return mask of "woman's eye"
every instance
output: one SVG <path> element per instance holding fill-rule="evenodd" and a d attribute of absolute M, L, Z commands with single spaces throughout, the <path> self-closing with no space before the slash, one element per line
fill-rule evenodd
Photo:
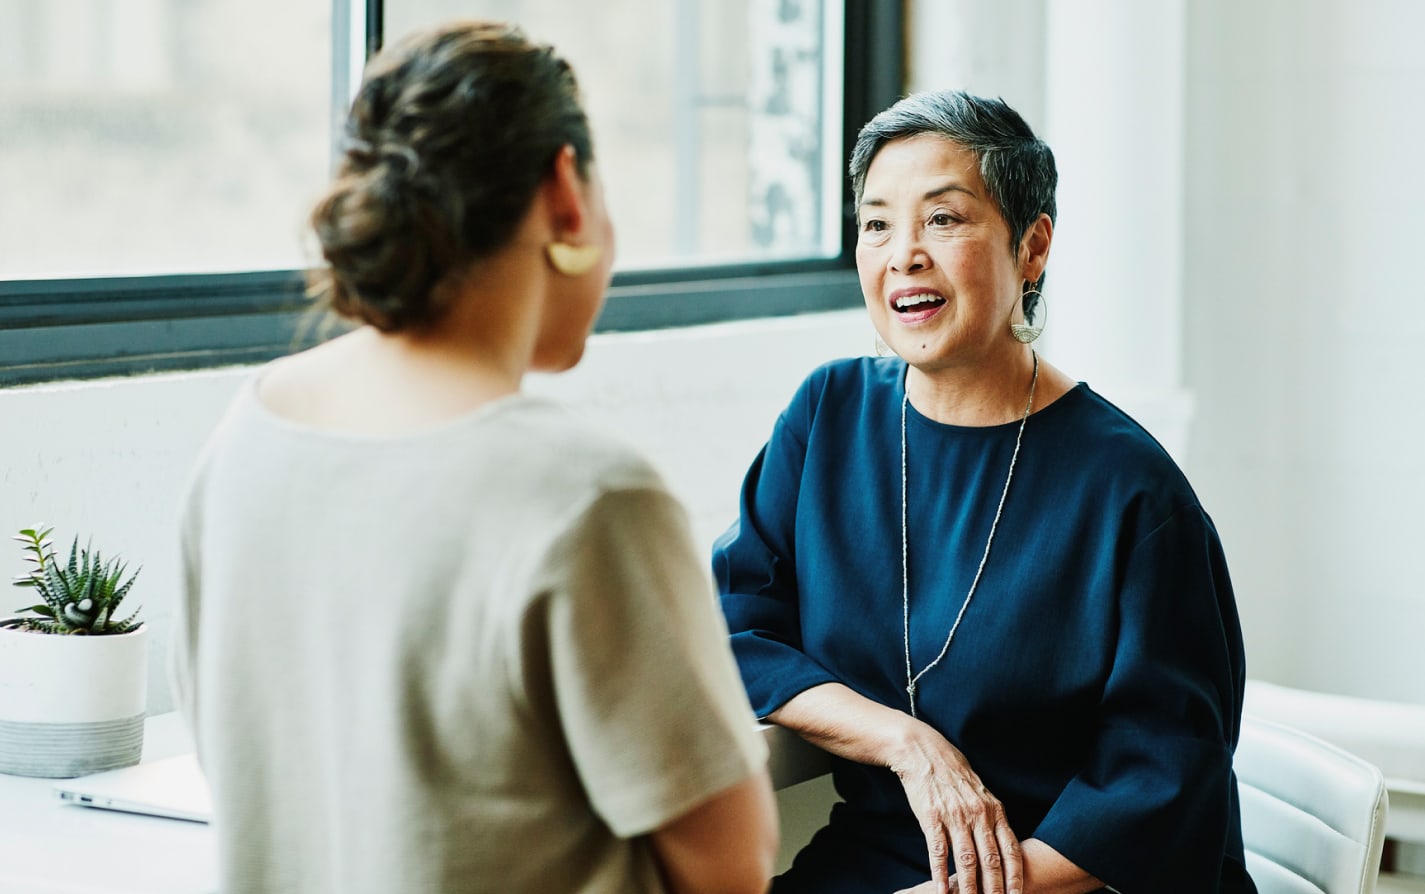
<path fill-rule="evenodd" d="M 948 226 L 955 222 L 954 217 L 946 212 L 936 212 L 931 219 L 931 223 L 936 226 Z"/>
<path fill-rule="evenodd" d="M 883 232 L 886 228 L 886 224 L 884 220 L 873 219 L 864 222 L 863 229 L 869 232 Z"/>

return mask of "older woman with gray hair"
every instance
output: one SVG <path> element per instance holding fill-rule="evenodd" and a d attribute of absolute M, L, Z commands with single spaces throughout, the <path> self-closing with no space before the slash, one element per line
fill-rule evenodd
<path fill-rule="evenodd" d="M 1152 437 L 1114 404 L 1040 358 L 1032 345 L 1044 322 L 1043 284 L 1054 230 L 1056 171 L 1051 151 L 1006 103 L 948 91 L 911 95 L 877 116 L 861 130 L 851 162 L 859 235 L 856 260 L 870 321 L 894 356 L 833 361 L 811 373 L 782 414 L 744 481 L 739 521 L 715 545 L 714 567 L 744 682 L 758 716 L 793 730 L 836 756 L 835 783 L 842 800 L 772 891 L 865 894 L 907 889 L 929 892 L 1248 892 L 1233 758 L 1241 714 L 1245 650 L 1218 532 L 1179 468 Z"/>

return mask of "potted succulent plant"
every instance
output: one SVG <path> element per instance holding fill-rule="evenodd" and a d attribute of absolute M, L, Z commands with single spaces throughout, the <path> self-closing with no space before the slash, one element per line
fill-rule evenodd
<path fill-rule="evenodd" d="M 34 591 L 41 601 L 17 610 L 16 616 L 0 620 L 0 773 L 49 777 L 71 777 L 138 763 L 142 751 L 147 681 L 146 629 L 135 611 L 124 615 L 119 608 L 138 574 L 126 575 L 126 564 L 73 541 L 67 561 L 59 560 L 49 539 L 53 528 L 25 528 L 16 536 L 32 568 L 15 578 L 14 585 Z"/>

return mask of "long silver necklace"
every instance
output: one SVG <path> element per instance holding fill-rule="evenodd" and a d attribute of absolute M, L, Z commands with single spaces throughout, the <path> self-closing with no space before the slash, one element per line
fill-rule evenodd
<path fill-rule="evenodd" d="M 903 600 L 903 635 L 907 693 L 912 717 L 917 717 L 916 704 L 916 692 L 919 680 L 928 672 L 940 663 L 947 653 L 956 632 L 975 593 L 988 558 L 1013 475 L 1022 440 L 1023 433 L 1033 406 L 1039 366 L 1037 352 L 1033 352 L 1033 374 L 1028 398 L 1018 431 L 1009 469 L 979 565 L 965 598 L 938 655 L 917 673 L 912 669 L 909 633 L 908 515 L 907 464 L 907 424 L 908 388 L 903 398 L 901 413 L 901 470 L 902 524 L 901 529 Z"/>

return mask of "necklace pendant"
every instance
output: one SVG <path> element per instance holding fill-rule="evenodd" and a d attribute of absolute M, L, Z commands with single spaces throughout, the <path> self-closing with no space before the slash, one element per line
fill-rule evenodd
<path fill-rule="evenodd" d="M 911 716 L 914 718 L 917 717 L 915 702 L 916 685 L 914 680 L 907 685 L 906 690 L 908 697 Z"/>

